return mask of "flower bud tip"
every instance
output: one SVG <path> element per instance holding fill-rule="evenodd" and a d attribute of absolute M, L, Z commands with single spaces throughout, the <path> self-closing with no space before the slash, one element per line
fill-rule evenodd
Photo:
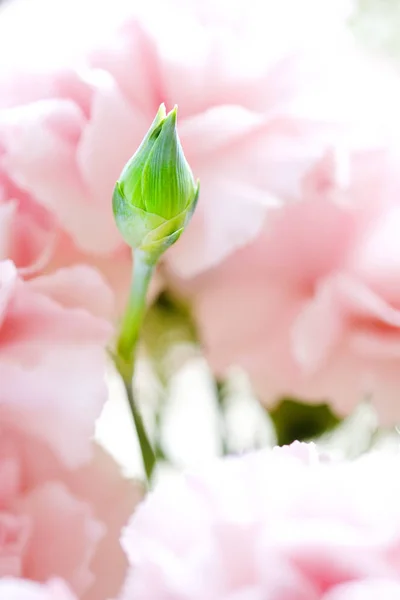
<path fill-rule="evenodd" d="M 113 209 L 117 225 L 123 237 L 132 248 L 144 250 L 154 261 L 173 243 L 177 240 L 192 216 L 197 202 L 199 190 L 199 181 L 195 182 L 192 172 L 185 158 L 177 132 L 177 105 L 167 115 L 165 105 L 161 104 L 154 120 L 137 151 L 125 166 L 115 187 L 113 198 Z"/>

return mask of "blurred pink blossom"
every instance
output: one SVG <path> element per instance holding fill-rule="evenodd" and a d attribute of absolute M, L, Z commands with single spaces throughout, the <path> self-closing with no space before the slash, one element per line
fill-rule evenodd
<path fill-rule="evenodd" d="M 0 261 L 0 404 L 1 422 L 13 422 L 47 442 L 68 466 L 77 466 L 89 458 L 90 438 L 93 433 L 95 420 L 99 415 L 108 394 L 105 381 L 106 347 L 112 333 L 109 320 L 113 305 L 111 292 L 96 272 L 87 267 L 79 266 L 61 270 L 51 275 L 23 282 L 11 260 Z"/>
<path fill-rule="evenodd" d="M 86 600 L 106 600 L 117 593 L 124 579 L 126 563 L 119 541 L 120 531 L 140 498 L 140 489 L 122 478 L 114 461 L 98 448 L 93 448 L 94 454 L 92 461 L 78 470 L 70 470 L 65 467 L 50 447 L 16 425 L 1 424 L 0 461 L 1 478 L 0 549 L 0 568 L 1 576 L 21 577 L 42 582 L 53 576 L 63 578 L 80 597 Z"/>
<path fill-rule="evenodd" d="M 117 289 L 127 285 L 130 259 L 113 222 L 110 199 L 113 185 L 122 167 L 138 145 L 160 103 L 179 104 L 179 126 L 183 147 L 196 177 L 201 177 L 201 203 L 189 231 L 169 254 L 169 264 L 180 274 L 189 275 L 215 264 L 260 233 L 267 209 L 298 198 L 300 179 L 334 138 L 348 136 L 349 122 L 372 105 L 377 86 L 370 84 L 360 103 L 352 91 L 356 80 L 365 78 L 345 26 L 350 2 L 334 0 L 280 0 L 225 0 L 117 1 L 100 5 L 90 0 L 61 2 L 38 0 L 35 5 L 19 0 L 4 9 L 0 21 L 0 54 L 8 59 L 0 69 L 0 187 L 3 176 L 5 202 L 16 201 L 35 238 L 35 229 L 46 227 L 55 265 L 69 264 L 82 257 L 104 271 Z M 49 214 L 46 222 L 28 206 L 28 217 L 21 207 L 20 196 L 36 203 Z M 30 51 L 21 50 L 21 35 Z M 396 101 L 393 94 L 383 94 L 384 99 Z"/>
<path fill-rule="evenodd" d="M 400 586 L 400 483 L 397 475 L 400 464 L 399 455 L 367 455 L 353 462 L 320 461 L 314 445 L 302 446 L 297 442 L 288 449 L 277 448 L 219 461 L 200 472 L 160 484 L 138 509 L 125 533 L 123 540 L 132 568 L 121 597 L 125 600 L 164 600 L 175 598 L 182 600 L 264 600 L 365 600 L 369 598 L 395 598 Z"/>
<path fill-rule="evenodd" d="M 394 148 L 385 147 L 366 150 L 346 158 L 334 152 L 327 154 L 306 176 L 303 183 L 303 200 L 283 208 L 272 216 L 256 241 L 239 251 L 212 271 L 183 286 L 191 296 L 204 345 L 214 370 L 222 377 L 232 365 L 240 365 L 251 375 L 258 395 L 269 406 L 285 395 L 318 402 L 329 399 L 340 414 L 347 415 L 361 399 L 370 399 L 374 403 L 384 424 L 396 423 L 400 416 L 400 201 L 399 151 Z"/>
<path fill-rule="evenodd" d="M 66 580 L 78 595 L 86 600 L 104 600 L 116 594 L 124 578 L 125 560 L 119 544 L 120 531 L 138 500 L 141 490 L 122 478 L 114 461 L 92 443 L 95 422 L 107 396 L 105 381 L 106 345 L 111 333 L 109 320 L 113 305 L 111 292 L 96 272 L 86 267 L 75 267 L 27 281 L 22 280 L 12 262 L 4 259 L 0 264 L 0 500 L 0 576 L 25 577 L 39 582 L 56 575 Z"/>
<path fill-rule="evenodd" d="M 5 577 L 0 580 L 0 597 L 5 600 L 76 600 L 76 598 L 62 581 L 58 580 L 54 580 L 42 585 L 25 580 L 9 578 Z"/>

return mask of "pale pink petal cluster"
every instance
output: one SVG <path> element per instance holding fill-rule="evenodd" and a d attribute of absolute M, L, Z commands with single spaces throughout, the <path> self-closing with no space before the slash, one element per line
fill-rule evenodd
<path fill-rule="evenodd" d="M 213 270 L 187 285 L 187 292 L 191 294 L 206 351 L 215 371 L 223 377 L 234 364 L 243 367 L 251 376 L 258 395 L 269 406 L 286 395 L 316 402 L 329 400 L 340 414 L 348 414 L 359 401 L 367 399 L 374 403 L 384 424 L 398 421 L 400 414 L 400 247 L 399 243 L 400 205 L 399 148 L 387 146 L 367 149 L 346 157 L 332 149 L 303 179 L 303 200 L 285 207 L 272 215 L 258 238 Z"/>
<path fill-rule="evenodd" d="M 14 264 L 8 260 L 0 261 L 0 400 L 1 422 L 15 423 L 49 444 L 68 466 L 77 466 L 90 457 L 90 437 L 93 433 L 95 420 L 99 415 L 107 396 L 105 377 L 106 357 L 106 345 L 111 340 L 112 330 L 109 320 L 113 305 L 111 292 L 96 272 L 84 266 L 61 270 L 51 275 L 38 277 L 25 281 L 20 277 Z"/>
<path fill-rule="evenodd" d="M 396 599 L 400 588 L 400 484 L 397 474 L 400 466 L 400 455 L 370 454 L 352 462 L 337 462 L 319 454 L 314 446 L 296 443 L 290 446 L 222 460 L 204 470 L 160 485 L 138 509 L 125 533 L 123 540 L 132 568 L 122 595 L 123 600 L 204 600 L 265 600 L 365 600 L 371 598 Z"/>
<path fill-rule="evenodd" d="M 24 282 L 11 260 L 2 260 L 0 265 L 0 577 L 19 577 L 41 582 L 53 577 L 63 578 L 80 598 L 87 600 L 103 600 L 116 594 L 124 578 L 126 562 L 119 543 L 120 530 L 131 513 L 140 495 L 138 487 L 123 479 L 116 464 L 91 441 L 95 423 L 107 396 L 105 381 L 106 348 L 111 332 L 109 320 L 113 302 L 110 291 L 98 274 L 87 267 L 74 267 Z"/>
<path fill-rule="evenodd" d="M 335 0 L 281 0 L 201 0 L 151 0 L 147 2 L 120 0 L 100 5 L 92 0 L 74 0 L 55 4 L 52 0 L 37 0 L 34 8 L 26 1 L 18 0 L 3 11 L 0 23 L 0 53 L 8 59 L 0 69 L 0 181 L 6 207 L 31 223 L 29 245 L 21 259 L 27 262 L 51 254 L 58 265 L 76 261 L 80 254 L 105 272 L 115 287 L 123 288 L 128 279 L 129 257 L 113 222 L 110 201 L 113 186 L 123 166 L 138 145 L 161 102 L 179 105 L 180 136 L 189 162 L 202 183 L 201 203 L 189 231 L 169 254 L 172 268 L 187 276 L 216 263 L 259 233 L 267 209 L 298 198 L 300 178 L 333 140 L 348 134 L 349 122 L 370 105 L 376 87 L 369 85 L 360 105 L 354 98 L 355 73 L 364 80 L 345 26 L 350 2 Z M 30 52 L 23 51 L 19 40 L 21 35 Z M 38 14 L 46 14 L 49 19 L 40 20 Z M 47 239 L 47 250 L 39 247 Z M 12 34 L 21 27 L 20 37 Z"/>

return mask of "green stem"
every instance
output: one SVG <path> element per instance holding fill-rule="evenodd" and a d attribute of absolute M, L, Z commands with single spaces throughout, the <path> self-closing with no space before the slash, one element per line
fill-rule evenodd
<path fill-rule="evenodd" d="M 137 250 L 133 252 L 133 264 L 132 283 L 128 303 L 121 326 L 119 338 L 117 344 L 117 353 L 119 360 L 123 363 L 122 367 L 124 372 L 120 374 L 125 378 L 133 376 L 136 348 L 140 329 L 146 309 L 146 298 L 148 288 L 154 268 L 154 264 L 147 261 L 146 256 L 143 252 Z"/>
<path fill-rule="evenodd" d="M 149 285 L 154 268 L 154 263 L 149 261 L 143 252 L 136 250 L 133 254 L 133 269 L 131 290 L 126 310 L 123 319 L 117 344 L 115 360 L 117 368 L 123 380 L 129 405 L 138 437 L 144 466 L 148 482 L 150 482 L 151 476 L 155 466 L 155 456 L 147 434 L 138 408 L 134 398 L 133 387 L 133 378 L 136 354 L 136 350 L 139 334 L 146 308 L 146 298 Z"/>
<path fill-rule="evenodd" d="M 128 402 L 135 426 L 141 451 L 146 476 L 148 483 L 150 483 L 152 474 L 156 463 L 156 459 L 145 429 L 142 418 L 137 406 L 134 398 L 132 382 L 128 383 L 124 381 Z"/>

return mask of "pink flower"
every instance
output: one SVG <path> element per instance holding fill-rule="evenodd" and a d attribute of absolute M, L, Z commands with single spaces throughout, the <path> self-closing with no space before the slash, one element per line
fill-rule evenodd
<path fill-rule="evenodd" d="M 190 230 L 170 254 L 170 263 L 178 273 L 191 274 L 215 264 L 259 233 L 267 208 L 297 198 L 300 179 L 330 142 L 343 134 L 342 127 L 355 112 L 348 108 L 355 71 L 347 68 L 354 54 L 345 29 L 348 2 L 311 0 L 300 3 L 296 0 L 233 0 L 125 2 L 121 0 L 101 7 L 88 0 L 57 3 L 47 0 L 35 5 L 34 14 L 51 14 L 52 26 L 40 29 L 39 20 L 20 31 L 21 23 L 30 23 L 29 3 L 18 1 L 1 15 L 0 54 L 10 57 L 8 67 L 0 72 L 0 168 L 17 196 L 26 194 L 50 214 L 58 241 L 53 251 L 57 265 L 72 262 L 80 253 L 113 276 L 114 286 L 128 280 L 126 268 L 130 261 L 112 219 L 110 199 L 114 183 L 124 163 L 135 150 L 161 102 L 179 105 L 180 135 L 189 162 L 202 183 L 201 202 Z M 370 89 L 362 98 L 362 108 L 373 94 Z M 31 52 L 21 52 L 20 35 Z"/>
<path fill-rule="evenodd" d="M 53 580 L 43 585 L 18 579 L 6 578 L 2 578 L 0 582 L 0 597 L 6 600 L 76 600 L 76 598 L 69 590 L 63 582 L 59 580 Z"/>
<path fill-rule="evenodd" d="M 132 567 L 121 598 L 125 600 L 165 600 L 175 598 L 182 600 L 264 600 L 359 600 L 371 597 L 394 598 L 400 584 L 400 484 L 397 475 L 400 464 L 399 455 L 367 455 L 354 462 L 319 461 L 315 448 L 311 445 L 308 453 L 298 451 L 300 443 L 294 443 L 291 452 L 277 448 L 217 462 L 201 472 L 161 484 L 139 507 L 122 539 Z M 383 592 L 382 596 L 371 596 L 372 590 Z"/>
<path fill-rule="evenodd" d="M 7 260 L 0 262 L 0 396 L 1 421 L 16 423 L 49 444 L 65 463 L 71 467 L 79 465 L 90 457 L 90 446 L 89 439 L 93 432 L 94 422 L 101 410 L 107 395 L 107 390 L 104 378 L 106 359 L 106 345 L 113 331 L 108 320 L 112 311 L 112 299 L 110 291 L 95 271 L 83 266 L 61 270 L 49 276 L 43 276 L 27 281 L 20 279 L 13 263 Z"/>
<path fill-rule="evenodd" d="M 262 400 L 269 405 L 286 395 L 312 401 L 331 400 L 335 411 L 347 415 L 360 400 L 367 398 L 373 401 L 384 424 L 391 424 L 400 418 L 399 388 L 400 384 L 400 248 L 399 244 L 400 204 L 399 154 L 395 150 L 377 148 L 355 154 L 347 161 L 331 152 L 304 178 L 303 201 L 283 208 L 273 215 L 257 240 L 234 255 L 211 272 L 186 285 L 187 292 L 191 294 L 205 348 L 214 370 L 223 377 L 231 365 L 239 365 L 248 371 Z"/>
<path fill-rule="evenodd" d="M 119 542 L 120 531 L 139 498 L 141 492 L 134 485 L 122 479 L 115 463 L 98 448 L 93 448 L 94 456 L 92 461 L 80 469 L 72 471 L 67 469 L 47 445 L 17 427 L 3 424 L 1 428 L 0 461 L 1 476 L 0 547 L 0 576 L 22 577 L 41 582 L 55 576 L 65 579 L 80 598 L 87 600 L 106 600 L 117 593 L 124 578 L 126 564 Z"/>
<path fill-rule="evenodd" d="M 113 305 L 110 292 L 97 273 L 86 267 L 75 267 L 27 281 L 20 279 L 13 262 L 6 260 L 0 263 L 0 575 L 26 578 L 41 582 L 55 576 L 65 579 L 80 598 L 87 600 L 104 600 L 116 594 L 124 578 L 125 560 L 119 544 L 120 530 L 139 498 L 138 488 L 122 478 L 115 463 L 91 442 L 95 421 L 108 394 L 104 379 L 106 359 L 105 346 L 112 330 L 108 320 Z"/>

